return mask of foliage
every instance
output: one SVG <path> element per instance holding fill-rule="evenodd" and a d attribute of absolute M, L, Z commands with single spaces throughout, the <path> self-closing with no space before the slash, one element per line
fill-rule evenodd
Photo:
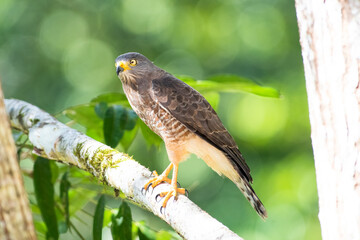
<path fill-rule="evenodd" d="M 54 239 L 54 240 L 58 239 L 59 235 L 57 220 L 55 213 L 54 192 L 54 187 L 53 187 L 51 170 L 49 161 L 43 158 L 39 157 L 36 161 L 34 165 L 34 182 L 35 194 L 37 201 L 38 206 L 40 209 L 42 217 L 47 227 L 46 236 L 47 239 Z"/>

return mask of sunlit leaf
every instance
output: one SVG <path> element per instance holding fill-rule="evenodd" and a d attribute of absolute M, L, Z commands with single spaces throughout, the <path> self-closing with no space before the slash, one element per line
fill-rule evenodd
<path fill-rule="evenodd" d="M 128 205 L 125 201 L 123 201 L 119 208 L 117 215 L 112 215 L 112 220 L 111 231 L 113 239 L 113 240 L 117 240 L 132 239 L 132 219 L 130 207 Z"/>
<path fill-rule="evenodd" d="M 94 108 L 96 104 L 94 103 L 89 103 L 91 104 L 76 105 L 78 106 L 71 107 L 63 111 L 63 114 L 77 123 L 85 127 L 86 129 L 86 134 L 90 137 L 96 139 L 94 140 L 102 141 L 103 139 L 103 122 L 97 115 L 94 109 Z"/>
<path fill-rule="evenodd" d="M 144 221 L 141 221 L 133 223 L 136 224 L 138 228 L 138 235 L 140 240 L 155 240 L 156 238 L 156 232 L 148 227 L 146 225 Z"/>
<path fill-rule="evenodd" d="M 157 232 L 156 235 L 156 240 L 171 240 L 172 238 L 172 234 L 166 231 L 160 230 L 162 231 Z"/>
<path fill-rule="evenodd" d="M 203 94 L 203 95 L 210 104 L 215 110 L 217 110 L 219 101 L 220 99 L 219 93 L 217 92 L 207 92 Z"/>
<path fill-rule="evenodd" d="M 55 184 L 59 176 L 59 168 L 56 163 L 55 161 L 49 161 L 50 170 L 51 170 L 52 179 L 52 183 Z"/>
<path fill-rule="evenodd" d="M 144 221 L 140 221 L 138 222 L 134 222 L 134 223 L 138 228 L 138 235 L 140 240 L 144 239 L 145 240 L 165 240 L 178 239 L 182 239 L 174 232 L 172 232 L 161 230 L 157 232 L 147 226 Z"/>
<path fill-rule="evenodd" d="M 105 195 L 101 195 L 101 196 L 98 201 L 96 208 L 95 213 L 93 220 L 93 240 L 101 240 L 102 238 L 102 232 L 104 216 L 105 202 Z"/>
<path fill-rule="evenodd" d="M 91 100 L 91 103 L 97 103 L 104 102 L 108 104 L 108 105 L 119 104 L 127 107 L 131 107 L 130 106 L 126 97 L 125 94 L 119 93 L 106 93 L 98 96 Z"/>
<path fill-rule="evenodd" d="M 193 87 L 200 92 L 204 93 L 213 91 L 218 92 L 235 92 L 242 91 L 252 93 L 260 96 L 271 97 L 277 98 L 280 97 L 280 93 L 276 89 L 269 87 L 264 87 L 248 79 L 234 75 L 218 75 L 209 78 L 208 80 L 195 80 L 194 78 L 187 76 L 178 76 L 178 78 Z"/>
<path fill-rule="evenodd" d="M 64 208 L 65 212 L 65 220 L 66 228 L 65 233 L 68 228 L 69 228 L 70 224 L 69 205 L 69 190 L 71 186 L 70 182 L 68 180 L 68 172 L 65 172 L 62 177 L 61 179 L 60 186 L 60 196 L 61 202 Z"/>
<path fill-rule="evenodd" d="M 135 138 L 137 134 L 139 127 L 137 123 L 134 128 L 131 130 L 129 130 L 125 131 L 123 136 L 120 141 L 120 143 L 124 149 L 125 152 L 127 152 L 127 151 L 131 145 Z"/>
<path fill-rule="evenodd" d="M 112 210 L 108 209 L 105 209 L 104 212 L 103 223 L 103 227 L 111 226 L 109 224 L 111 223 L 112 219 L 112 214 L 113 216 Z"/>
<path fill-rule="evenodd" d="M 138 234 L 139 240 L 152 240 L 157 238 L 149 238 L 146 234 L 142 233 L 142 232 L 139 228 L 138 230 Z"/>
<path fill-rule="evenodd" d="M 51 169 L 49 164 L 49 160 L 39 157 L 35 161 L 33 174 L 35 194 L 37 202 L 41 212 L 41 215 L 46 225 L 47 229 L 47 234 L 46 232 L 47 239 L 59 239 L 59 234 L 57 220 L 55 212 L 54 193 L 54 187 L 51 181 L 52 179 Z"/>

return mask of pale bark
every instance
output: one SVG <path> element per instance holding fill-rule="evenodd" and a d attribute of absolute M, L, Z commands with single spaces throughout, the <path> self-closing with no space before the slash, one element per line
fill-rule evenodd
<path fill-rule="evenodd" d="M 359 77 L 360 73 L 360 2 L 356 0 L 296 0 L 296 7 L 304 65 L 309 105 L 311 133 L 315 162 L 319 201 L 319 216 L 323 239 L 360 239 L 360 103 Z"/>
<path fill-rule="evenodd" d="M 36 239 L 35 229 L 34 229 L 31 212 L 29 208 L 29 202 L 25 190 L 23 186 L 23 182 L 19 166 L 16 155 L 16 148 L 12 137 L 10 125 L 6 112 L 0 82 L 0 239 L 5 240 L 32 239 Z"/>
<path fill-rule="evenodd" d="M 22 101 L 21 100 L 5 100 L 7 111 L 10 117 L 12 126 L 23 131 L 28 134 L 30 140 L 34 146 L 35 153 L 50 159 L 61 161 L 68 164 L 74 165 L 89 172 L 106 184 L 124 193 L 127 199 L 152 212 L 165 221 L 176 231 L 186 239 L 242 239 L 198 207 L 186 197 L 182 195 L 175 201 L 170 200 L 167 205 L 166 209 L 161 214 L 160 209 L 162 202 L 161 198 L 156 199 L 156 196 L 161 192 L 169 189 L 169 184 L 162 184 L 153 189 L 150 187 L 149 191 L 144 191 L 143 187 L 150 178 L 151 172 L 128 156 L 92 139 L 81 133 L 61 123 L 47 113 L 32 105 Z"/>

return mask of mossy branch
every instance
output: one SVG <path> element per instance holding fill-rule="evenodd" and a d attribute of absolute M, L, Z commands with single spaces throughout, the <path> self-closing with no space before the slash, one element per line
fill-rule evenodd
<path fill-rule="evenodd" d="M 151 177 L 151 172 L 146 168 L 127 155 L 109 147 L 63 124 L 49 114 L 30 104 L 19 100 L 11 99 L 5 101 L 6 109 L 11 121 L 12 127 L 20 130 L 29 135 L 29 139 L 34 146 L 34 152 L 39 155 L 51 159 L 74 165 L 94 175 L 97 179 L 119 191 L 123 192 L 127 199 L 135 203 L 152 212 L 165 221 L 177 232 L 186 239 L 242 239 L 231 231 L 192 202 L 186 196 L 180 195 L 176 201 L 169 201 L 165 210 L 160 213 L 160 208 L 162 203 L 162 199 L 155 199 L 158 194 L 169 189 L 170 185 L 166 183 L 158 186 L 154 189 L 150 188 L 147 192 L 142 188 Z"/>

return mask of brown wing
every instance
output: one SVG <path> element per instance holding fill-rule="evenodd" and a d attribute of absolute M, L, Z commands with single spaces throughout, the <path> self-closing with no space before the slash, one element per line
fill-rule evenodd
<path fill-rule="evenodd" d="M 160 79 L 156 79 L 152 81 L 152 88 L 155 99 L 159 101 L 160 105 L 192 131 L 217 148 L 226 154 L 228 158 L 232 163 L 234 167 L 240 175 L 245 177 L 249 182 L 253 182 L 250 174 L 250 170 L 236 144 L 234 140 L 222 123 L 215 111 L 203 96 L 193 88 L 169 74 L 165 77 Z"/>

